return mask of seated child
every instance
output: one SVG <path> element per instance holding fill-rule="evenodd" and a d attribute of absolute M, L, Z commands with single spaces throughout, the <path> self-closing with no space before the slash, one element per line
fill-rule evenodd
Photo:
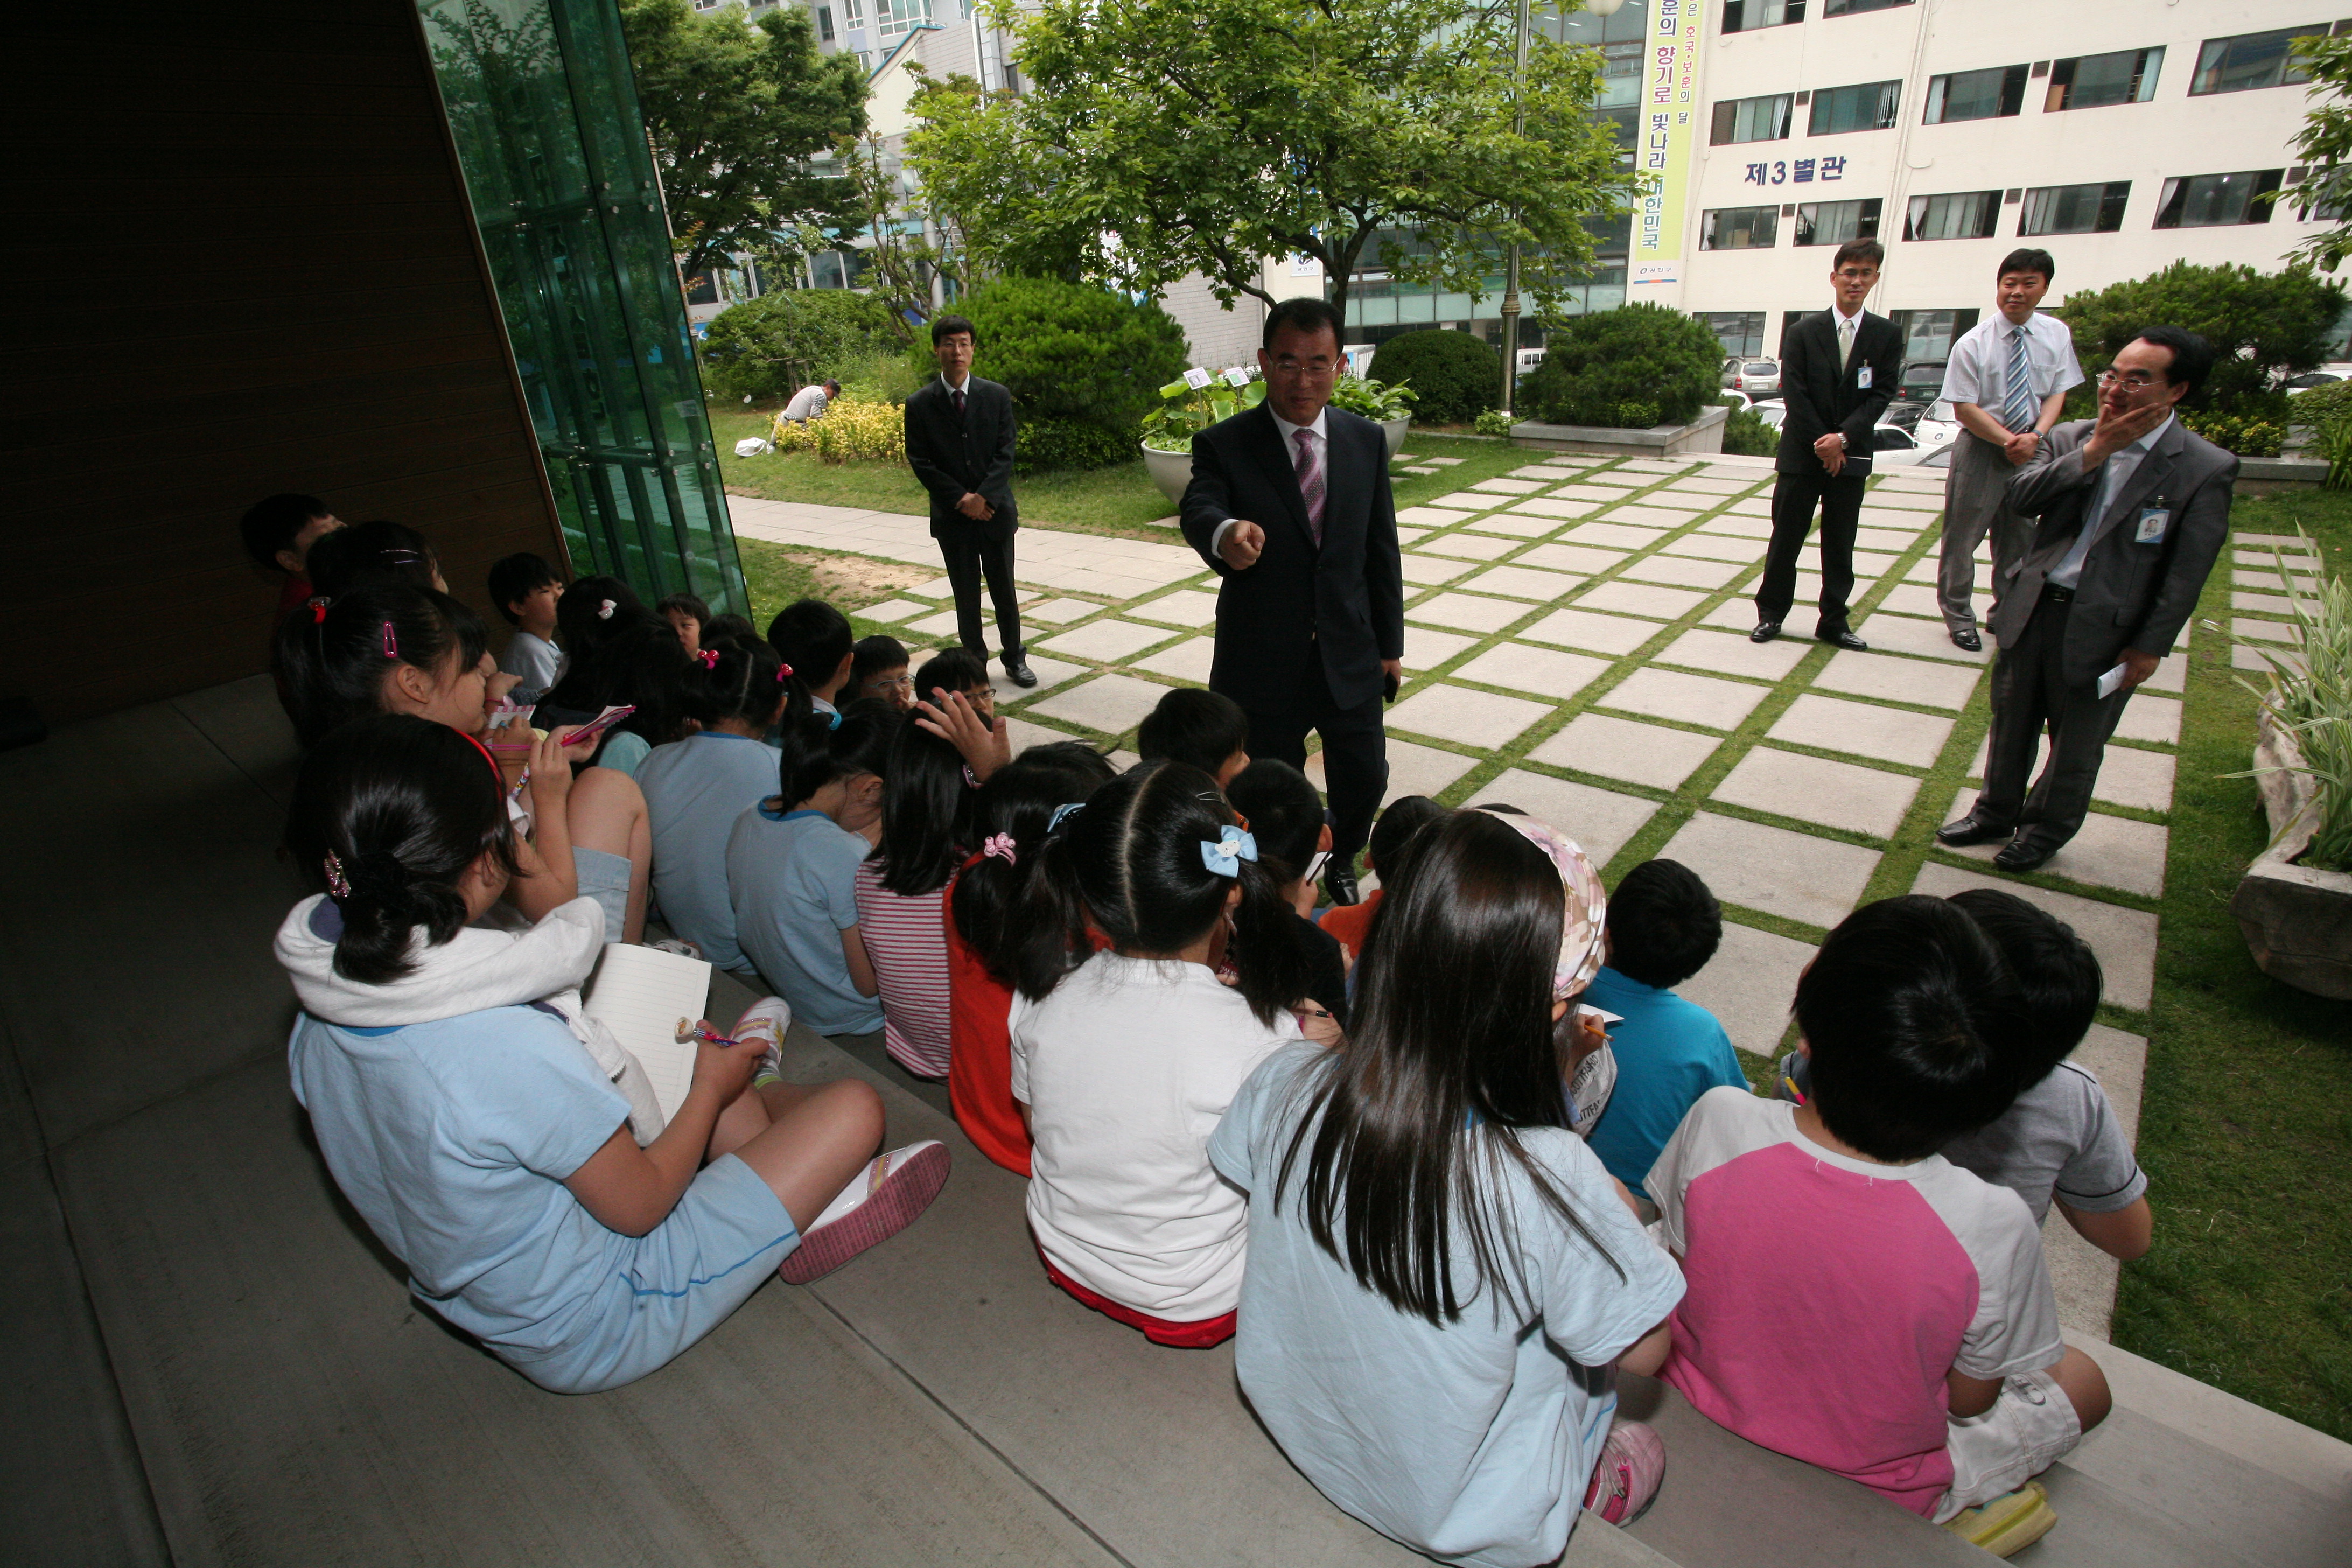
<path fill-rule="evenodd" d="M 993 687 L 983 658 L 960 647 L 940 650 L 925 662 L 914 676 L 909 700 L 940 701 L 939 692 L 961 693 L 983 720 L 992 721 L 995 717 Z"/>
<path fill-rule="evenodd" d="M 667 595 L 657 602 L 654 611 L 665 619 L 674 630 L 686 653 L 690 656 L 700 652 L 713 617 L 706 602 L 692 593 L 680 592 Z M 752 629 L 747 620 L 742 628 L 748 635 Z"/>
<path fill-rule="evenodd" d="M 282 578 L 275 618 L 280 619 L 312 595 L 307 567 L 309 550 L 320 538 L 343 525 L 322 499 L 290 491 L 268 497 L 248 508 L 240 520 L 240 539 L 249 556 L 262 570 L 278 574 Z"/>
<path fill-rule="evenodd" d="M 904 645 L 887 635 L 877 635 L 858 640 L 853 647 L 853 667 L 849 690 L 853 700 L 872 699 L 883 700 L 903 712 L 912 707 L 913 684 L 908 673 L 909 657 Z"/>
<path fill-rule="evenodd" d="M 992 1162 L 1026 1178 L 1031 1174 L 1031 1139 L 1022 1108 L 1012 1097 L 1009 1016 L 1013 995 L 1013 950 L 1018 947 L 1008 914 L 1019 892 L 1024 867 L 1042 847 L 1053 814 L 1063 805 L 1080 804 L 1117 773 L 1103 754 L 1078 742 L 1034 745 L 991 775 L 974 798 L 971 839 L 981 847 L 967 858 L 949 892 L 947 938 L 951 1004 L 949 1080 L 952 1112 L 975 1146 Z"/>
<path fill-rule="evenodd" d="M 945 910 L 946 889 L 964 859 L 974 793 L 964 785 L 965 764 L 954 746 L 909 721 L 898 726 L 883 780 L 879 844 L 855 872 L 855 900 L 858 936 L 877 984 L 885 1016 L 885 1050 L 898 1064 L 919 1078 L 942 1079 L 950 1070 L 950 1005 Z"/>
<path fill-rule="evenodd" d="M 404 582 L 446 594 L 449 587 L 439 569 L 437 555 L 424 534 L 413 528 L 383 519 L 340 527 L 317 542 L 306 561 L 314 596 L 338 597 L 363 584 L 390 581 Z"/>
<path fill-rule="evenodd" d="M 581 722 L 614 705 L 634 710 L 605 732 L 593 760 L 594 767 L 615 770 L 634 777 L 654 747 L 682 740 L 688 732 L 686 689 L 689 673 L 702 674 L 702 664 L 689 659 L 668 626 L 650 616 L 631 616 L 622 629 L 610 633 L 586 658 L 569 661 L 561 680 L 541 695 L 535 720 L 542 729 L 556 721 Z"/>
<path fill-rule="evenodd" d="M 1298 770 L 1281 761 L 1261 759 L 1249 763 L 1224 786 L 1228 801 L 1249 825 L 1257 845 L 1263 868 L 1276 880 L 1279 891 L 1297 917 L 1290 931 L 1302 945 L 1307 968 L 1307 996 L 1324 1008 L 1343 1030 L 1347 1020 L 1347 957 L 1339 941 L 1318 927 L 1311 915 L 1317 898 L 1316 879 L 1329 852 L 1332 837 L 1320 796 Z"/>
<path fill-rule="evenodd" d="M 1703 880 L 1685 865 L 1655 858 L 1627 872 L 1609 901 L 1606 963 L 1585 997 L 1591 1005 L 1621 1016 L 1610 1031 L 1618 1072 L 1611 1100 L 1588 1138 L 1607 1169 L 1638 1196 L 1649 1197 L 1643 1184 L 1659 1152 L 1694 1103 L 1710 1088 L 1748 1086 L 1736 1053 L 1721 1025 L 1709 1011 L 1675 994 L 1673 988 L 1703 968 L 1717 952 L 1722 931 L 1720 906 Z"/>
<path fill-rule="evenodd" d="M 554 641 L 557 626 L 557 605 L 564 589 L 560 576 L 545 560 L 530 552 L 520 552 L 501 558 L 490 567 L 487 589 L 492 604 L 515 630 L 498 665 L 501 671 L 518 678 L 512 699 L 519 703 L 530 704 L 558 682 L 563 656 Z"/>
<path fill-rule="evenodd" d="M 1474 811 L 1447 813 L 1419 833 L 1412 854 L 1386 872 L 1391 894 L 1360 963 L 1354 1029 L 1333 1049 L 1286 1046 L 1252 1074 L 1210 1142 L 1217 1170 L 1249 1193 L 1249 1248 L 1235 1368 L 1252 1406 L 1291 1460 L 1337 1506 L 1402 1543 L 1446 1562 L 1521 1566 L 1558 1561 L 1584 1507 L 1613 1524 L 1630 1523 L 1657 1489 L 1664 1450 L 1647 1426 L 1616 1420 L 1613 1383 L 1583 1368 L 1654 1372 L 1666 1352 L 1666 1317 L 1684 1289 L 1671 1261 L 1642 1231 L 1601 1164 L 1566 1128 L 1555 1039 L 1601 959 L 1600 880 L 1581 853 L 1540 822 Z"/>
<path fill-rule="evenodd" d="M 2033 1027 L 2025 1002 L 1998 952 L 1963 911 L 1939 899 L 1909 895 L 1864 906 L 1832 931 L 1800 980 L 1794 1004 L 1814 1091 L 1802 1107 L 1721 1087 L 1700 1098 L 1647 1176 L 1666 1245 L 1683 1260 L 1688 1292 L 1674 1316 L 1674 1346 L 1660 1373 L 1706 1415 L 1748 1440 L 1840 1474 L 1936 1523 L 2015 1523 L 2019 1531 L 1990 1548 L 2014 1550 L 2053 1521 L 2032 1476 L 2071 1450 L 2110 1407 L 2106 1384 L 2095 1362 L 2063 1342 L 2038 1233 L 2023 1200 L 1945 1161 L 1940 1146 L 2001 1116 L 2017 1092 L 2016 1064 L 1999 1043 Z"/>
<path fill-rule="evenodd" d="M 1010 1027 L 1013 1096 L 1027 1106 L 1034 1143 L 1027 1216 L 1051 1279 L 1083 1303 L 1168 1345 L 1202 1349 L 1232 1337 L 1246 1247 L 1246 1204 L 1212 1168 L 1205 1144 L 1234 1095 L 1258 1063 L 1301 1032 L 1291 1012 L 1306 994 L 1307 967 L 1288 928 L 1297 919 L 1209 773 L 1178 762 L 1147 763 L 1099 787 L 1078 811 L 1065 814 L 1024 869 L 1023 894 L 1008 918 L 1019 942 Z M 1236 984 L 1218 979 L 1231 931 Z M 1109 939 L 1109 951 L 1095 951 L 1095 931 Z"/>
<path fill-rule="evenodd" d="M 885 704 L 864 701 L 841 711 L 838 724 L 821 712 L 803 714 L 784 724 L 778 793 L 740 813 L 726 846 L 726 881 L 742 954 L 791 1005 L 794 1016 L 824 1036 L 869 1036 L 885 1028 L 879 987 L 859 932 L 855 881 L 879 826 L 884 771 L 901 718 Z"/>
<path fill-rule="evenodd" d="M 1170 689 L 1138 727 L 1138 749 L 1142 761 L 1171 760 L 1185 763 L 1211 774 L 1223 789 L 1251 763 L 1246 750 L 1250 723 L 1244 711 L 1231 698 L 1200 688 Z"/>
<path fill-rule="evenodd" d="M 1389 801 L 1370 833 L 1365 858 L 1366 868 L 1381 877 L 1383 886 L 1390 876 L 1401 870 L 1407 846 L 1422 827 L 1445 815 L 1445 809 L 1425 795 L 1405 795 Z M 1360 956 L 1373 914 L 1382 902 L 1382 889 L 1376 888 L 1358 904 L 1328 909 L 1320 921 L 1321 929 L 1339 941 L 1352 965 Z"/>
<path fill-rule="evenodd" d="M 650 620 L 659 624 L 629 584 L 617 577 L 600 574 L 578 578 L 567 585 L 557 604 L 558 636 L 568 658 L 567 671 L 593 655 L 603 643 Z"/>
<path fill-rule="evenodd" d="M 780 758 L 761 738 L 784 715 L 791 691 L 773 650 L 763 643 L 737 643 L 705 650 L 689 664 L 685 687 L 686 714 L 700 725 L 699 733 L 655 748 L 635 773 L 646 800 L 653 837 L 653 893 L 663 918 L 674 932 L 722 969 L 742 973 L 750 963 L 738 942 L 727 879 L 727 850 L 738 818 L 773 791 Z"/>
<path fill-rule="evenodd" d="M 659 1369 L 721 1321 L 774 1270 L 795 1283 L 815 1279 L 913 1220 L 944 1184 L 949 1152 L 934 1142 L 875 1155 L 884 1126 L 878 1097 L 856 1079 L 807 1088 L 782 1083 L 772 1052 L 789 1015 L 769 997 L 735 1025 L 736 1045 L 700 1045 L 687 1097 L 666 1126 L 649 1093 L 625 1094 L 605 1062 L 617 1054 L 624 1085 L 634 1059 L 598 1027 L 584 1026 L 577 993 L 599 955 L 600 916 L 585 900 L 558 908 L 526 931 L 472 928 L 519 867 L 502 786 L 477 747 L 447 727 L 404 715 L 378 715 L 338 729 L 307 757 L 296 786 L 286 844 L 305 876 L 326 890 L 294 906 L 274 944 L 303 1005 L 289 1047 L 292 1081 L 331 1173 L 383 1245 L 404 1262 L 418 1301 L 542 1387 L 565 1394 L 613 1389 Z"/>
<path fill-rule="evenodd" d="M 803 685 L 817 713 L 831 714 L 850 699 L 843 694 L 850 679 L 854 658 L 854 631 L 846 617 L 823 599 L 803 598 L 785 607 L 771 621 L 766 638 L 793 675 Z"/>

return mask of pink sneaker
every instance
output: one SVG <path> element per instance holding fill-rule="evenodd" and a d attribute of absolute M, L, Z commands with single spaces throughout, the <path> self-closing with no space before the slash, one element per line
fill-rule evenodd
<path fill-rule="evenodd" d="M 1666 1463 L 1663 1443 L 1654 1428 L 1639 1421 L 1613 1420 L 1582 1506 L 1611 1525 L 1626 1526 L 1638 1520 L 1655 1499 Z"/>
<path fill-rule="evenodd" d="M 938 1141 L 925 1141 L 891 1151 L 870 1162 L 809 1228 L 798 1247 L 779 1265 L 779 1277 L 794 1285 L 812 1282 L 904 1228 L 923 1212 L 941 1190 L 951 1164 L 949 1151 Z"/>

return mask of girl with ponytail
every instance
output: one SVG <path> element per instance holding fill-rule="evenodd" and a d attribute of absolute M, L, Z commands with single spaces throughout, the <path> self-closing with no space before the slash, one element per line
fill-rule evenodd
<path fill-rule="evenodd" d="M 478 746 L 453 728 L 410 715 L 374 715 L 337 728 L 309 754 L 297 783 L 286 843 L 319 892 L 293 908 L 274 943 L 302 1005 L 289 1050 L 292 1079 L 331 1173 L 381 1242 L 405 1265 L 417 1300 L 545 1389 L 570 1393 L 614 1388 L 656 1371 L 725 1319 L 773 1270 L 794 1283 L 815 1278 L 909 1223 L 944 1183 L 948 1152 L 934 1142 L 876 1155 L 884 1122 L 878 1097 L 862 1082 L 786 1086 L 772 1051 L 790 1013 L 772 996 L 698 1047 L 688 1093 L 666 1122 L 638 1064 L 581 1009 L 578 990 L 601 954 L 602 916 L 588 900 L 572 901 L 524 931 L 477 925 L 521 863 L 501 783 Z"/>
<path fill-rule="evenodd" d="M 1010 1023 L 1012 1094 L 1027 1106 L 1034 1145 L 1027 1214 L 1051 1279 L 1079 1300 L 1167 1345 L 1205 1348 L 1233 1335 L 1245 1252 L 1247 1205 L 1211 1167 L 1205 1145 L 1233 1097 L 1260 1061 L 1302 1033 L 1291 1009 L 1304 1000 L 1309 973 L 1288 924 L 1296 918 L 1248 833 L 1209 774 L 1187 763 L 1148 763 L 1098 788 L 1079 809 L 1062 809 L 1028 868 L 1008 921 L 1015 994 Z M 1230 987 L 1217 974 L 1228 959 L 1238 978 Z"/>

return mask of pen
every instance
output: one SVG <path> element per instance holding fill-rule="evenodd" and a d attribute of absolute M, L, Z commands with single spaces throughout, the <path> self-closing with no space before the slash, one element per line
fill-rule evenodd
<path fill-rule="evenodd" d="M 710 1043 L 722 1047 L 732 1047 L 741 1043 L 738 1040 L 722 1037 L 708 1026 L 682 1017 L 677 1026 L 677 1037 L 681 1042 L 690 1039 Z"/>

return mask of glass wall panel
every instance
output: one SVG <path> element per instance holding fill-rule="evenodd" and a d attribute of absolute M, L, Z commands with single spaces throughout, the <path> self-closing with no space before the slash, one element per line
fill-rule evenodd
<path fill-rule="evenodd" d="M 612 0 L 419 0 L 426 42 L 574 567 L 621 575 L 648 599 L 685 589 L 738 614 L 749 607 L 633 78 Z"/>

